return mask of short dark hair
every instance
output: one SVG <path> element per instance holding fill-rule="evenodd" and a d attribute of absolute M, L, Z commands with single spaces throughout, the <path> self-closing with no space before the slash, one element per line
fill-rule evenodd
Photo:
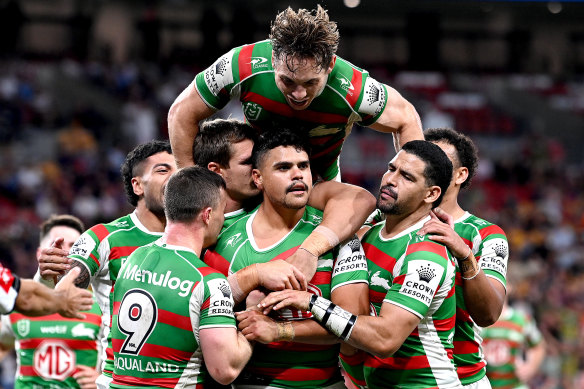
<path fill-rule="evenodd" d="M 216 173 L 202 167 L 195 166 L 181 169 L 170 177 L 165 188 L 164 199 L 165 214 L 168 221 L 181 222 L 191 222 L 205 207 L 215 207 L 220 199 L 220 188 L 225 189 L 225 183 L 222 177 Z"/>
<path fill-rule="evenodd" d="M 261 134 L 257 141 L 255 142 L 252 154 L 252 168 L 258 168 L 268 151 L 280 146 L 290 146 L 299 151 L 304 151 L 310 156 L 310 145 L 307 137 L 299 134 L 288 129 L 281 129 L 271 129 Z"/>
<path fill-rule="evenodd" d="M 283 60 L 291 71 L 290 60 L 294 58 L 304 59 L 314 58 L 318 67 L 324 70 L 328 67 L 337 50 L 339 42 L 339 34 L 336 23 L 329 20 L 328 12 L 319 5 L 315 10 L 309 11 L 305 9 L 300 9 L 296 12 L 289 7 L 285 10 L 279 13 L 271 24 L 270 38 L 273 49 L 274 57 L 279 60 Z"/>
<path fill-rule="evenodd" d="M 232 154 L 232 145 L 248 139 L 255 142 L 257 135 L 257 131 L 247 124 L 242 121 L 234 119 L 215 119 L 217 120 L 207 121 L 202 124 L 197 135 L 194 140 L 193 149 L 193 158 L 197 165 L 206 168 L 210 162 L 215 162 L 224 167 L 228 167 Z"/>
<path fill-rule="evenodd" d="M 441 193 L 439 197 L 433 204 L 433 208 L 439 205 L 451 181 L 453 169 L 451 161 L 442 149 L 434 143 L 424 140 L 414 140 L 403 145 L 402 150 L 408 153 L 415 155 L 425 162 L 424 177 L 428 186 L 438 185 L 441 189 Z"/>
<path fill-rule="evenodd" d="M 142 174 L 142 163 L 151 156 L 163 152 L 172 153 L 171 147 L 169 141 L 153 140 L 152 141 L 139 145 L 129 152 L 124 161 L 121 167 L 121 173 L 127 200 L 131 205 L 136 206 L 139 200 L 139 196 L 135 194 L 132 185 L 131 179 Z"/>
<path fill-rule="evenodd" d="M 40 226 L 39 240 L 42 244 L 43 239 L 50 233 L 51 229 L 58 226 L 62 226 L 69 227 L 77 231 L 81 234 L 84 232 L 85 228 L 83 222 L 78 218 L 74 216 L 66 214 L 60 215 L 51 215 L 49 218 L 42 222 Z"/>
<path fill-rule="evenodd" d="M 472 139 L 465 135 L 450 128 L 433 128 L 425 131 L 424 136 L 427 141 L 434 142 L 444 142 L 454 147 L 456 151 L 457 161 L 454 162 L 459 164 L 459 167 L 466 167 L 468 170 L 468 176 L 461 186 L 461 190 L 470 187 L 472 180 L 476 173 L 479 159 L 478 154 L 478 150 Z"/>

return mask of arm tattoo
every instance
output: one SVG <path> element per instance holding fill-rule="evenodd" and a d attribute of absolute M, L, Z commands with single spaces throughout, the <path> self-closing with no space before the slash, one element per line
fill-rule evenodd
<path fill-rule="evenodd" d="M 71 269 L 75 267 L 81 268 L 80 269 L 80 273 L 76 279 L 75 280 L 75 285 L 80 288 L 87 289 L 90 283 L 90 275 L 88 269 L 80 262 L 76 260 L 75 259 L 72 265 L 71 264 Z"/>
<path fill-rule="evenodd" d="M 475 273 L 478 267 L 478 264 L 476 264 L 477 266 L 475 267 L 475 263 L 469 260 L 465 261 L 460 261 L 459 263 L 459 267 L 462 274 L 463 274 L 471 270 Z"/>

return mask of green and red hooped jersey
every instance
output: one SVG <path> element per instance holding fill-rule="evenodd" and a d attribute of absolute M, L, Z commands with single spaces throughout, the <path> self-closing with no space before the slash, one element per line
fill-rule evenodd
<path fill-rule="evenodd" d="M 70 258 L 83 263 L 88 270 L 91 278 L 91 284 L 97 301 L 102 311 L 103 330 L 100 338 L 102 367 L 100 369 L 107 378 L 111 379 L 113 368 L 113 354 L 109 337 L 112 308 L 110 302 L 112 291 L 122 264 L 131 253 L 139 247 L 151 243 L 162 236 L 162 233 L 149 231 L 138 219 L 135 212 L 105 224 L 99 224 L 89 229 L 81 235 L 70 250 Z"/>
<path fill-rule="evenodd" d="M 2 327 L 0 331 L 0 342 L 10 347 L 15 346 L 17 362 L 15 389 L 68 388 L 79 388 L 77 381 L 71 376 L 77 372 L 79 364 L 96 369 L 98 360 L 98 335 L 100 331 L 101 313 L 98 304 L 94 303 L 90 310 L 84 312 L 86 318 L 82 320 L 66 318 L 58 314 L 36 317 L 29 317 L 16 312 L 2 317 Z"/>
<path fill-rule="evenodd" d="M 461 218 L 455 221 L 454 230 L 472 250 L 477 261 L 487 277 L 494 279 L 506 286 L 506 275 L 509 252 L 508 242 L 505 234 L 501 228 L 476 216 L 466 212 Z M 468 312 L 464 299 L 461 276 L 457 265 L 456 284 L 456 303 L 457 307 L 454 343 L 454 357 L 459 377 L 464 386 L 481 380 L 486 374 L 486 364 L 481 346 L 482 338 L 480 334 L 481 328 L 473 321 Z"/>
<path fill-rule="evenodd" d="M 241 385 L 266 385 L 285 388 L 321 388 L 341 381 L 339 366 L 339 345 L 321 345 L 292 342 L 275 342 L 267 345 L 255 344 L 252 358 L 236 382 Z M 231 274 L 255 263 L 264 263 L 272 260 L 288 258 L 297 250 L 304 240 L 322 221 L 322 212 L 311 207 L 306 207 L 304 214 L 295 227 L 280 241 L 269 247 L 259 249 L 253 237 L 252 226 L 257 210 L 233 223 L 230 227 L 222 232 L 213 250 L 208 251 L 204 257 L 207 264 L 208 255 L 216 263 L 222 263 L 221 268 Z M 332 291 L 336 288 L 355 283 L 366 282 L 368 277 L 365 258 L 359 241 L 355 238 L 331 251 L 326 253 L 319 258 L 315 275 L 310 282 L 307 290 L 330 300 Z M 301 320 L 311 318 L 311 313 L 294 310 L 284 310 L 278 315 L 278 320 Z"/>
<path fill-rule="evenodd" d="M 334 67 L 321 94 L 315 98 L 307 109 L 299 111 L 292 109 L 287 103 L 285 97 L 276 85 L 274 71 L 272 64 L 272 46 L 270 40 L 265 40 L 232 49 L 209 67 L 195 77 L 195 86 L 203 100 L 210 108 L 221 109 L 232 99 L 240 99 L 246 120 L 254 127 L 261 130 L 272 128 L 289 128 L 309 135 L 312 148 L 311 159 L 311 169 L 327 180 L 335 179 L 339 174 L 338 160 L 344 140 L 350 133 L 355 123 L 365 126 L 375 123 L 385 108 L 387 100 L 387 90 L 385 85 L 370 77 L 368 72 L 355 66 L 337 56 Z"/>
<path fill-rule="evenodd" d="M 208 374 L 204 368 L 199 333 L 202 328 L 235 328 L 231 290 L 225 276 L 203 263 L 191 249 L 164 244 L 160 240 L 135 251 L 125 262 L 120 270 L 113 294 L 113 310 L 111 334 L 115 361 L 113 380 L 109 387 L 116 388 L 149 387 L 168 388 L 182 387 L 201 388 Z"/>
<path fill-rule="evenodd" d="M 412 313 L 420 318 L 420 323 L 391 357 L 382 359 L 368 354 L 364 364 L 364 374 L 367 385 L 370 389 L 393 387 L 416 388 L 457 388 L 461 386 L 452 357 L 456 306 L 455 285 L 455 267 L 453 259 L 446 247 L 416 233 L 429 218 L 429 216 L 389 240 L 380 236 L 386 222 L 377 223 L 363 238 L 363 247 L 368 261 L 370 294 L 373 315 L 379 315 L 383 303 L 394 304 Z"/>
<path fill-rule="evenodd" d="M 491 326 L 487 327 L 482 330 L 483 342 L 483 347 L 487 363 L 487 375 L 493 388 L 507 389 L 528 388 L 519 379 L 516 374 L 516 368 L 515 364 L 518 357 L 521 358 L 521 353 L 525 350 L 536 346 L 542 342 L 542 335 L 532 318 L 526 313 L 509 306 L 503 312 L 499 320 Z"/>
<path fill-rule="evenodd" d="M 454 229 L 470 248 L 486 276 L 497 280 L 506 286 L 506 275 L 509 252 L 508 242 L 504 231 L 496 225 L 469 213 L 465 212 L 463 216 L 455 221 Z M 486 364 L 481 346 L 482 340 L 480 333 L 481 328 L 474 323 L 467 310 L 464 300 L 461 275 L 457 263 L 456 286 L 456 303 L 457 307 L 454 346 L 454 359 L 459 377 L 464 386 L 478 381 L 486 375 Z M 375 210 L 366 221 L 365 226 L 371 227 L 383 220 L 385 216 L 379 210 Z"/>

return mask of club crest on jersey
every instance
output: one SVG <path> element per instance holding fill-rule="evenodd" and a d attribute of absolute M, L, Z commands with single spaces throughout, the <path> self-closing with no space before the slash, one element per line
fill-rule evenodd
<path fill-rule="evenodd" d="M 24 337 L 28 335 L 30 331 L 30 320 L 26 319 L 22 319 L 17 322 L 17 330 L 18 334 L 22 337 Z"/>
<path fill-rule="evenodd" d="M 354 87 L 352 83 L 349 79 L 344 76 L 341 76 L 336 78 L 340 81 L 341 87 L 342 89 L 352 96 L 353 95 Z"/>
<path fill-rule="evenodd" d="M 267 68 L 269 64 L 268 63 L 268 59 L 263 57 L 252 57 L 250 63 L 252 65 L 252 69 Z"/>
<path fill-rule="evenodd" d="M 246 118 L 251 121 L 254 121 L 258 119 L 262 110 L 262 107 L 256 103 L 252 102 L 249 102 L 245 104 L 243 111 Z"/>
<path fill-rule="evenodd" d="M 386 291 L 390 289 L 390 286 L 388 280 L 384 278 L 380 277 L 381 272 L 380 271 L 376 271 L 373 275 L 370 275 L 370 285 L 373 286 L 379 286 L 383 287 Z"/>

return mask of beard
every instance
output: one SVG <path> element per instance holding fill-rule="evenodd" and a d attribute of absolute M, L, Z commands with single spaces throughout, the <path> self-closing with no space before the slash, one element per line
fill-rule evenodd
<path fill-rule="evenodd" d="M 380 188 L 380 192 L 377 201 L 376 206 L 382 213 L 392 215 L 398 215 L 402 213 L 402 209 L 401 205 L 398 201 L 398 195 L 388 186 L 384 186 Z M 395 201 L 392 203 L 385 203 L 381 198 L 381 190 L 386 190 L 390 192 L 395 197 Z"/>
<path fill-rule="evenodd" d="M 160 218 L 165 217 L 165 215 L 162 198 L 160 196 L 158 197 L 150 193 L 144 195 L 144 197 L 146 208 L 156 216 Z"/>

